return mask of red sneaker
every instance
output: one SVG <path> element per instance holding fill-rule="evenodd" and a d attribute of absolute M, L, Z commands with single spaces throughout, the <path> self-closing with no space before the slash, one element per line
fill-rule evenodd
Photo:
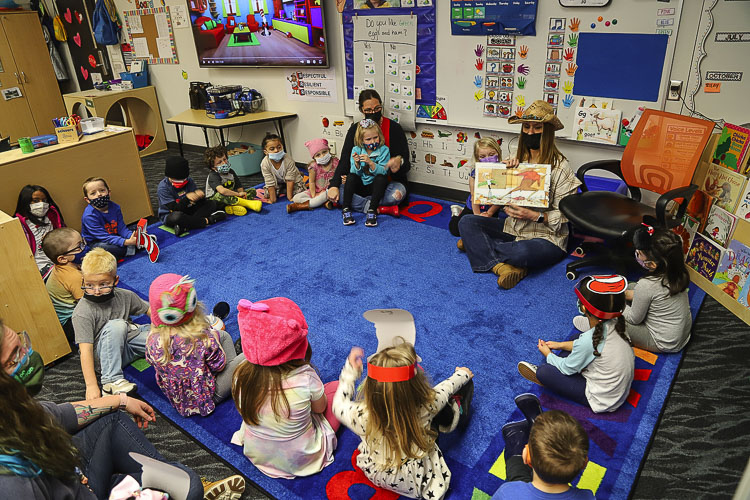
<path fill-rule="evenodd" d="M 400 217 L 399 209 L 398 205 L 394 205 L 392 206 L 382 206 L 378 207 L 378 213 L 381 214 L 386 214 L 390 215 L 394 217 Z"/>

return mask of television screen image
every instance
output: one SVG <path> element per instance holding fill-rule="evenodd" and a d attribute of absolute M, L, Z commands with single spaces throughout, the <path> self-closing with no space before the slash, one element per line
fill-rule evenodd
<path fill-rule="evenodd" d="M 324 68 L 329 67 L 323 17 L 322 0 L 187 0 L 199 63 L 201 67 L 242 66 L 285 67 L 317 67 Z"/>

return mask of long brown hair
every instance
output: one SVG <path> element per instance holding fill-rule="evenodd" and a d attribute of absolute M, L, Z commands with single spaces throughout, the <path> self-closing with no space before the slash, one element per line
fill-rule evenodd
<path fill-rule="evenodd" d="M 232 396 L 238 411 L 247 425 L 260 425 L 259 414 L 267 399 L 271 397 L 271 406 L 278 422 L 282 417 L 288 418 L 290 414 L 290 406 L 284 391 L 282 384 L 288 373 L 297 368 L 309 364 L 312 353 L 311 347 L 309 345 L 304 359 L 292 360 L 278 366 L 266 366 L 256 365 L 247 361 L 242 362 L 236 369 L 233 376 L 232 391 Z"/>
<path fill-rule="evenodd" d="M 555 132 L 552 123 L 543 123 L 543 130 L 540 145 L 540 152 L 539 163 L 544 164 L 549 164 L 554 168 L 567 158 L 557 148 L 555 142 Z M 528 162 L 531 157 L 531 151 L 525 143 L 524 138 L 525 134 L 521 132 L 518 139 L 518 145 L 516 157 L 520 162 Z"/>
<path fill-rule="evenodd" d="M 438 433 L 431 428 L 429 422 L 424 422 L 420 417 L 421 409 L 435 400 L 436 395 L 427 377 L 421 369 L 417 369 L 414 377 L 407 381 L 397 382 L 380 382 L 368 377 L 363 384 L 360 396 L 368 409 L 368 419 L 365 431 L 365 440 L 370 447 L 383 449 L 385 453 L 386 467 L 400 466 L 406 460 L 421 457 L 433 447 Z M 397 346 L 386 349 L 373 356 L 368 362 L 376 366 L 387 367 L 409 366 L 414 364 L 417 359 L 413 344 L 404 343 Z"/>

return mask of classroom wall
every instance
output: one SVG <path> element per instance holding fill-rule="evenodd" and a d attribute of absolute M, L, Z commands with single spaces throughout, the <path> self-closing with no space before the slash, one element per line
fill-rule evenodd
<path fill-rule="evenodd" d="M 320 134 L 320 115 L 324 113 L 341 115 L 345 113 L 342 63 L 343 59 L 343 48 L 337 31 L 341 30 L 340 16 L 335 9 L 335 1 L 324 1 L 329 59 L 340 83 L 337 103 L 319 104 L 286 100 L 285 69 L 253 69 L 235 68 L 211 69 L 198 67 L 191 28 L 175 29 L 175 41 L 180 62 L 176 65 L 149 65 L 151 83 L 156 86 L 163 120 L 189 108 L 188 89 L 190 81 L 210 81 L 215 84 L 242 84 L 258 90 L 267 98 L 267 109 L 297 113 L 299 118 L 285 122 L 285 131 L 289 150 L 298 162 L 306 162 L 309 158 L 303 142 Z M 695 39 L 703 2 L 695 1 L 684 2 L 670 78 L 682 80 L 687 83 Z M 559 140 L 559 147 L 569 159 L 574 169 L 589 160 L 621 158 L 622 148 L 602 145 L 584 144 L 566 140 Z M 271 123 L 258 126 L 233 129 L 229 134 L 230 140 L 243 140 L 258 142 L 267 130 L 273 129 Z M 185 128 L 183 135 L 185 143 L 203 146 L 205 142 L 201 130 L 196 128 Z M 665 110 L 678 113 L 683 112 L 682 102 L 668 101 Z M 134 5 L 126 0 L 115 0 L 119 11 L 132 9 Z M 174 126 L 164 123 L 168 141 L 176 141 Z M 508 145 L 513 134 L 501 134 Z M 182 70 L 188 73 L 188 80 L 182 79 Z M 167 5 L 182 3 L 168 0 Z M 699 110 L 710 116 L 710 110 Z M 451 76 L 438 75 L 439 79 Z M 215 136 L 211 142 L 219 142 Z M 744 101 L 741 106 L 749 107 Z"/>

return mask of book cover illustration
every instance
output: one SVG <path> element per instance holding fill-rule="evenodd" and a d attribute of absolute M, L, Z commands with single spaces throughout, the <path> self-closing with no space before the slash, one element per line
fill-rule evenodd
<path fill-rule="evenodd" d="M 736 216 L 740 219 L 745 220 L 750 222 L 750 182 L 746 182 L 746 185 L 744 191 L 740 197 L 737 208 L 735 212 Z"/>
<path fill-rule="evenodd" d="M 711 207 L 705 226 L 704 234 L 706 234 L 722 247 L 726 247 L 731 237 L 737 220 L 736 216 L 728 212 L 719 206 L 715 205 Z"/>
<path fill-rule="evenodd" d="M 536 164 L 522 163 L 516 168 L 507 168 L 504 163 L 482 163 L 475 166 L 475 186 L 473 203 L 481 205 L 507 205 L 512 204 L 525 207 L 544 208 L 549 208 L 550 174 L 551 166 L 547 164 Z"/>
<path fill-rule="evenodd" d="M 693 242 L 687 256 L 686 264 L 704 277 L 709 280 L 713 280 L 715 274 L 722 255 L 722 248 L 706 237 L 699 233 L 694 236 Z"/>
<path fill-rule="evenodd" d="M 750 279 L 747 279 L 744 284 L 744 285 L 740 291 L 739 294 L 738 302 L 742 305 L 746 307 L 750 308 Z"/>
<path fill-rule="evenodd" d="M 702 189 L 709 195 L 714 197 L 714 202 L 729 212 L 734 213 L 739 201 L 741 195 L 745 187 L 746 178 L 742 175 L 734 172 L 715 164 L 711 164 L 706 175 Z"/>
<path fill-rule="evenodd" d="M 698 223 L 698 227 L 697 231 L 701 233 L 705 225 L 710 209 L 715 199 L 702 190 L 698 190 L 694 194 L 687 206 L 686 211 L 686 215 L 695 219 Z"/>
<path fill-rule="evenodd" d="M 750 275 L 750 247 L 736 240 L 732 240 L 724 254 L 714 276 L 713 283 L 719 287 L 722 291 L 736 300 L 739 300 L 741 291 L 748 280 L 748 275 Z"/>
<path fill-rule="evenodd" d="M 713 163 L 733 171 L 738 172 L 747 153 L 750 142 L 750 130 L 734 125 L 726 123 L 718 140 L 713 157 Z"/>
<path fill-rule="evenodd" d="M 617 144 L 619 139 L 622 111 L 609 109 L 578 107 L 576 110 L 576 114 L 573 139 L 579 141 L 585 141 L 608 144 Z"/>
<path fill-rule="evenodd" d="M 689 249 L 695 234 L 698 232 L 699 222 L 698 220 L 686 214 L 683 218 L 682 224 L 674 228 L 673 232 L 680 236 L 683 242 L 683 255 L 687 255 Z"/>

